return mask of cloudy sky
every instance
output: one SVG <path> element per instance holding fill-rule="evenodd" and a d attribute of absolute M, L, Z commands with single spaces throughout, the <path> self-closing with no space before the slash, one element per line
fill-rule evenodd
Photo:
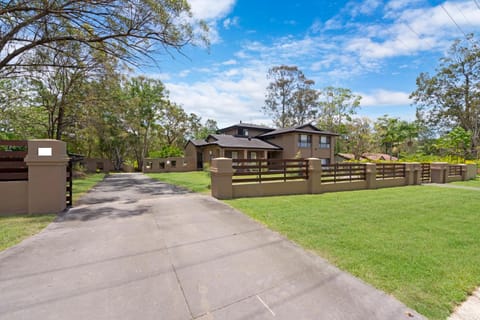
<path fill-rule="evenodd" d="M 268 83 L 266 76 L 268 68 L 277 65 L 297 65 L 307 77 L 314 80 L 318 89 L 328 86 L 345 87 L 362 96 L 361 107 L 358 114 L 374 119 L 385 114 L 410 120 L 415 118 L 415 108 L 407 97 L 415 88 L 415 80 L 420 72 L 433 72 L 441 56 L 445 54 L 454 39 L 465 37 L 468 33 L 480 31 L 480 0 L 427 1 L 423 0 L 358 1 L 292 0 L 286 1 L 268 0 L 189 0 L 195 17 L 203 19 L 210 25 L 211 48 L 191 47 L 184 49 L 184 55 L 158 55 L 158 67 L 142 67 L 139 72 L 161 79 L 167 86 L 172 100 L 182 105 L 185 110 L 201 116 L 203 120 L 215 119 L 221 128 L 241 121 L 252 123 L 271 125 L 271 120 L 261 112 Z"/>

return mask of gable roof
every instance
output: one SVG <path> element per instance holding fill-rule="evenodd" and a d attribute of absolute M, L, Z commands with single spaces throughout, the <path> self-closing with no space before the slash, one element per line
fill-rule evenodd
<path fill-rule="evenodd" d="M 275 129 L 266 126 L 253 124 L 245 123 L 240 123 L 232 125 L 231 126 L 219 129 L 217 132 L 220 133 L 227 131 L 233 128 L 242 128 L 255 129 L 265 131 L 272 131 Z"/>
<path fill-rule="evenodd" d="M 229 135 L 217 134 L 212 134 L 207 137 L 206 142 L 207 145 L 217 145 L 223 148 L 232 148 L 255 149 L 278 150 L 283 149 L 280 147 L 256 138 L 238 137 Z"/>
<path fill-rule="evenodd" d="M 323 131 L 316 127 L 311 124 L 305 124 L 307 125 L 302 125 L 294 127 L 283 128 L 274 130 L 261 135 L 258 137 L 267 137 L 279 135 L 293 132 L 300 133 L 321 134 L 333 136 L 338 136 L 340 135 L 332 132 L 324 131 Z"/>

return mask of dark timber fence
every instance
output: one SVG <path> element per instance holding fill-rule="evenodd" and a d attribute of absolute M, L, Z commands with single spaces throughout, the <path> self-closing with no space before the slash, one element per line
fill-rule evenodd
<path fill-rule="evenodd" d="M 402 178 L 406 176 L 406 167 L 404 163 L 377 163 L 376 166 L 376 179 L 379 180 L 395 178 Z"/>
<path fill-rule="evenodd" d="M 340 164 L 326 165 L 322 165 L 322 174 L 321 179 L 322 183 L 352 182 L 355 181 L 362 181 L 366 180 L 366 165 L 358 163 L 338 163 Z"/>
<path fill-rule="evenodd" d="M 448 168 L 448 177 L 451 177 L 462 176 L 463 171 L 463 167 L 459 165 L 449 165 Z"/>
<path fill-rule="evenodd" d="M 233 159 L 232 162 L 234 172 L 233 174 L 232 183 L 256 182 L 260 183 L 268 181 L 282 181 L 303 179 L 304 180 L 308 179 L 308 160 L 298 159 Z"/>
<path fill-rule="evenodd" d="M 8 141 L 0 140 L 0 181 L 24 181 L 28 180 L 28 168 L 24 160 L 27 154 L 27 141 L 13 140 Z"/>

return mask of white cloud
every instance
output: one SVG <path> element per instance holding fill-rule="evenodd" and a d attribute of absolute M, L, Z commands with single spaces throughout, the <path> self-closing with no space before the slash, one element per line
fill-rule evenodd
<path fill-rule="evenodd" d="M 220 19 L 224 17 L 232 10 L 236 0 L 224 0 L 220 1 L 216 0 L 189 0 L 189 2 L 193 16 L 198 19 L 211 20 L 216 20 Z"/>
<path fill-rule="evenodd" d="M 236 16 L 232 18 L 227 18 L 223 21 L 223 25 L 225 29 L 230 29 L 232 27 L 237 27 L 239 24 L 239 17 Z"/>
<path fill-rule="evenodd" d="M 237 63 L 238 62 L 234 59 L 230 59 L 230 60 L 225 61 L 221 64 L 224 65 L 236 65 Z"/>
<path fill-rule="evenodd" d="M 363 93 L 357 93 L 362 96 L 361 103 L 361 107 L 382 106 L 400 106 L 404 105 L 408 106 L 413 102 L 409 98 L 409 93 L 402 92 L 398 91 L 391 91 L 382 89 L 378 89 L 369 94 Z"/>
<path fill-rule="evenodd" d="M 171 99 L 182 105 L 187 112 L 192 112 L 200 116 L 204 119 L 212 118 L 216 120 L 220 126 L 227 126 L 240 121 L 258 123 L 270 124 L 271 121 L 261 112 L 261 108 L 264 102 L 264 97 L 265 89 L 268 83 L 265 76 L 266 70 L 260 66 L 251 66 L 247 67 L 229 69 L 211 75 L 211 80 L 202 81 L 198 81 L 194 83 L 170 82 L 164 83 L 170 92 Z"/>

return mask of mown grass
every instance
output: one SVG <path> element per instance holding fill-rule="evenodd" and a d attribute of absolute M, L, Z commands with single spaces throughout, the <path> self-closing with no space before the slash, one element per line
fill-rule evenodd
<path fill-rule="evenodd" d="M 420 186 L 311 195 L 237 199 L 226 202 L 308 249 L 314 251 L 338 266 L 396 297 L 412 308 L 432 319 L 445 319 L 460 302 L 480 284 L 480 213 L 478 209 L 480 202 L 480 193 L 475 191 Z"/>
<path fill-rule="evenodd" d="M 4 250 L 41 231 L 56 218 L 56 214 L 36 214 L 34 215 L 6 215 L 0 216 L 0 251 Z M 104 174 L 96 174 L 92 175 L 88 175 L 82 179 L 74 179 L 73 188 L 73 200 L 74 202 L 82 195 L 103 179 Z"/>
<path fill-rule="evenodd" d="M 208 172 L 200 171 L 193 172 L 182 172 L 160 173 L 151 173 L 145 174 L 154 179 L 167 183 L 183 187 L 193 192 L 206 193 L 210 193 L 210 177 Z"/>
<path fill-rule="evenodd" d="M 76 201 L 98 183 L 104 179 L 105 175 L 105 174 L 101 173 L 98 173 L 94 174 L 89 174 L 82 178 L 78 178 L 74 179 L 73 186 L 73 204 L 75 205 Z"/>
<path fill-rule="evenodd" d="M 476 179 L 465 181 L 461 181 L 451 183 L 454 185 L 468 186 L 471 187 L 480 188 L 480 176 L 477 176 Z"/>

